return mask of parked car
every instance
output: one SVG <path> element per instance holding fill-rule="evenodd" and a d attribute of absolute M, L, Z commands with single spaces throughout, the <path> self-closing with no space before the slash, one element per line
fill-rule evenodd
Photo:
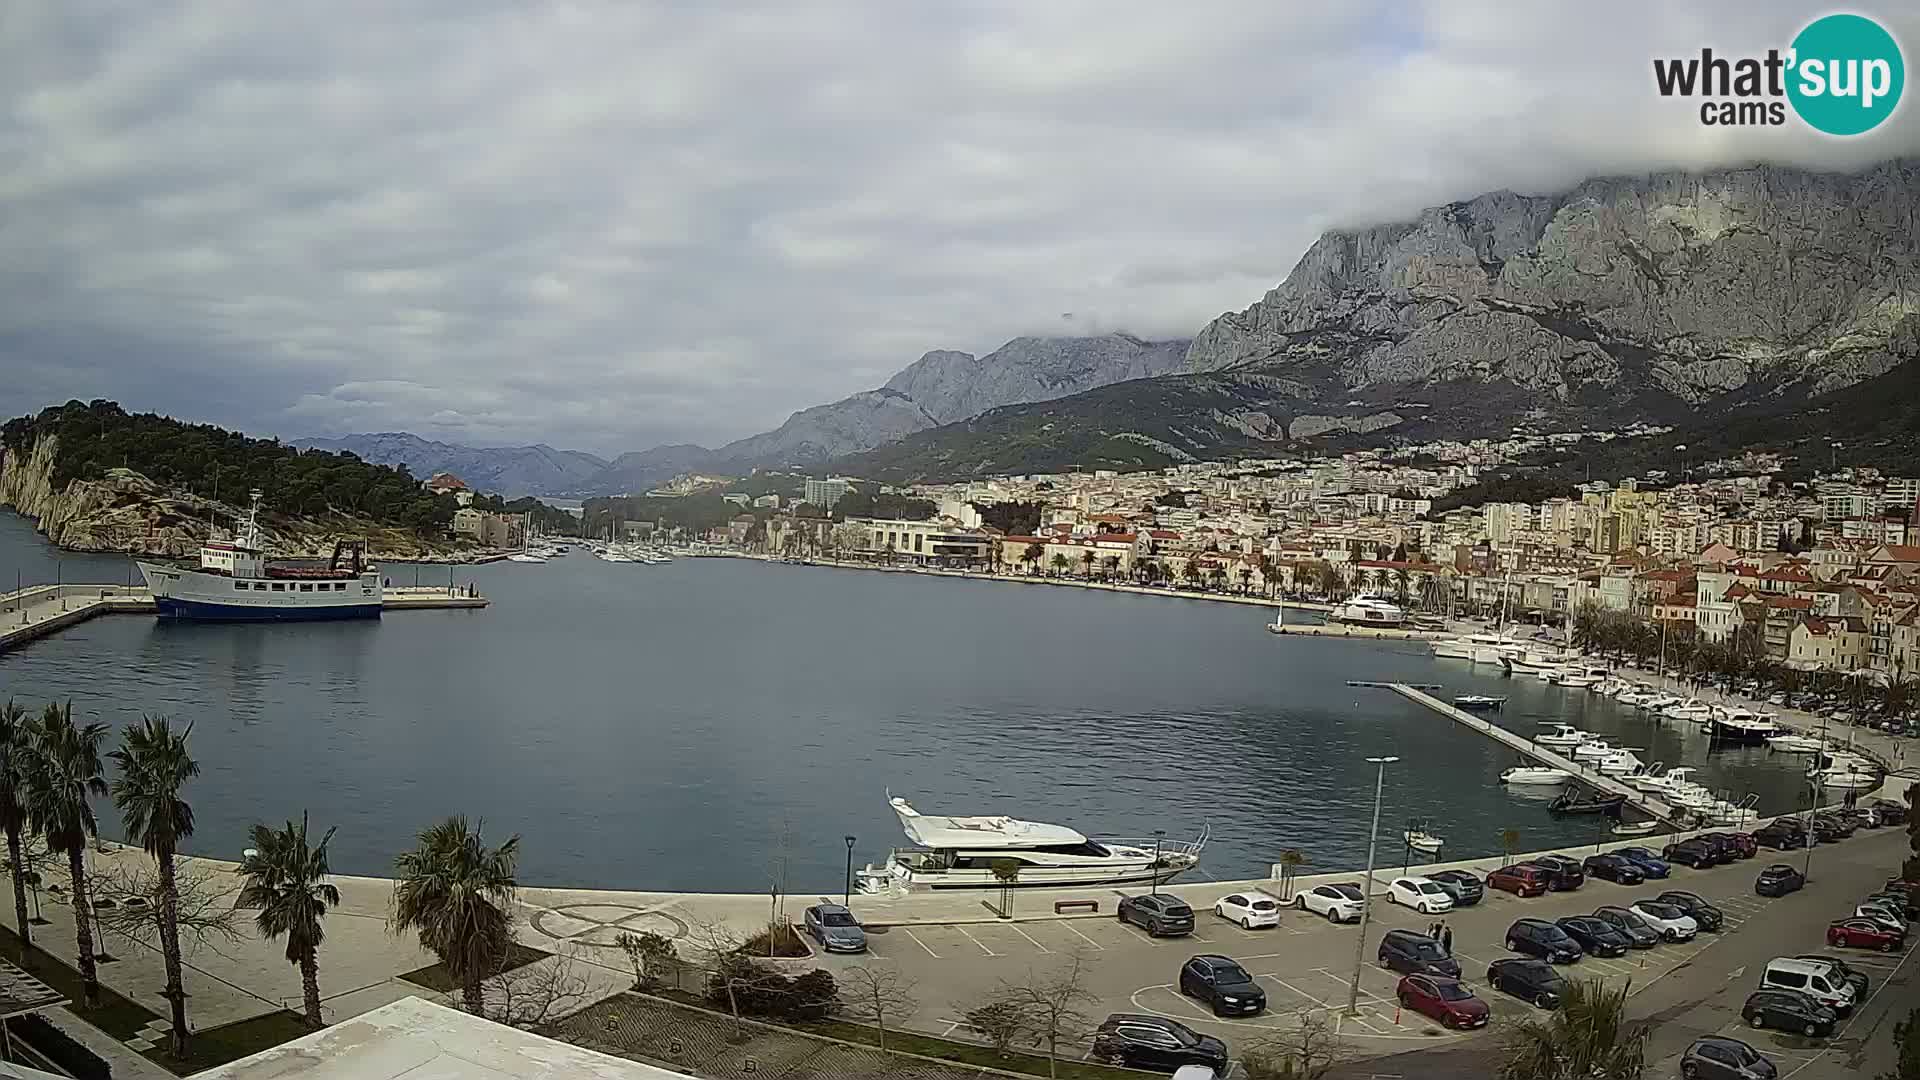
<path fill-rule="evenodd" d="M 1856 906 L 1854 917 L 1872 921 L 1890 932 L 1904 936 L 1908 924 L 1903 911 L 1897 912 L 1885 905 L 1874 903 L 1863 903 Z"/>
<path fill-rule="evenodd" d="M 867 940 L 864 930 L 846 907 L 838 904 L 819 904 L 806 908 L 803 917 L 804 931 L 814 938 L 826 952 L 860 953 L 867 950 Z"/>
<path fill-rule="evenodd" d="M 1699 837 L 1667 845 L 1663 850 L 1663 856 L 1671 863 L 1685 864 L 1697 870 L 1704 870 L 1716 865 L 1719 860 L 1715 847 Z"/>
<path fill-rule="evenodd" d="M 1406 876 L 1392 879 L 1388 885 L 1387 896 L 1388 902 L 1415 909 L 1423 914 L 1432 914 L 1450 911 L 1453 905 L 1452 894 L 1442 886 L 1423 876 Z"/>
<path fill-rule="evenodd" d="M 1881 826 L 1900 825 L 1906 821 L 1908 810 L 1903 804 L 1895 800 L 1876 798 L 1860 805 L 1872 814 Z"/>
<path fill-rule="evenodd" d="M 1716 832 L 1703 834 L 1707 839 L 1729 846 L 1733 859 L 1744 859 L 1754 857 L 1757 853 L 1759 845 L 1750 833 L 1732 832 Z"/>
<path fill-rule="evenodd" d="M 1739 858 L 1739 849 L 1730 838 L 1730 833 L 1702 833 L 1693 838 L 1708 847 L 1712 853 L 1713 859 L 1716 865 L 1730 864 Z"/>
<path fill-rule="evenodd" d="M 1410 975 L 1401 979 L 1397 989 L 1397 999 L 1403 1007 L 1423 1014 L 1449 1028 L 1466 1029 L 1484 1027 L 1490 1015 L 1490 1008 L 1458 979 L 1426 975 Z"/>
<path fill-rule="evenodd" d="M 1550 874 L 1550 888 L 1554 891 L 1571 891 L 1579 888 L 1585 882 L 1585 874 L 1579 862 L 1566 856 L 1555 854 L 1547 854 L 1532 860 L 1535 864 L 1548 870 Z"/>
<path fill-rule="evenodd" d="M 1644 919 L 1627 908 L 1616 906 L 1605 906 L 1594 910 L 1593 916 L 1607 922 L 1626 936 L 1634 948 L 1643 949 L 1651 948 L 1661 940 L 1661 934 Z"/>
<path fill-rule="evenodd" d="M 1586 873 L 1594 878 L 1607 880 L 1617 884 L 1633 886 L 1643 884 L 1645 875 L 1634 862 L 1614 854 L 1598 854 L 1586 858 L 1583 863 Z"/>
<path fill-rule="evenodd" d="M 1823 811 L 1812 815 L 1812 827 L 1825 843 L 1830 833 L 1836 839 L 1843 839 L 1851 837 L 1857 829 L 1851 817 L 1833 812 Z"/>
<path fill-rule="evenodd" d="M 1786 989 L 1763 989 L 1750 994 L 1743 1005 L 1741 1018 L 1754 1029 L 1771 1028 L 1798 1032 L 1808 1037 L 1824 1037 L 1831 1034 L 1839 1016 L 1835 1010 L 1819 1004 L 1805 992 Z"/>
<path fill-rule="evenodd" d="M 1785 989 L 1806 993 L 1819 1004 L 1844 1015 L 1851 1011 L 1857 1002 L 1851 983 L 1828 961 L 1778 957 L 1767 962 L 1762 971 L 1760 985 L 1762 989 Z"/>
<path fill-rule="evenodd" d="M 1208 1004 L 1217 1016 L 1250 1015 L 1262 1011 L 1268 1002 L 1265 992 L 1239 963 L 1229 957 L 1212 954 L 1200 954 L 1189 959 L 1180 970 L 1178 985 L 1181 993 Z"/>
<path fill-rule="evenodd" d="M 1920 914 L 1920 882 L 1911 882 L 1896 878 L 1889 878 L 1883 891 L 1900 893 L 1907 898 L 1907 909 L 1910 914 Z"/>
<path fill-rule="evenodd" d="M 1584 951 L 1577 940 L 1555 923 L 1535 918 L 1523 918 L 1515 921 L 1506 931 L 1505 943 L 1508 950 L 1559 964 L 1578 962 Z"/>
<path fill-rule="evenodd" d="M 1295 899 L 1295 906 L 1299 909 L 1322 915 L 1333 923 L 1358 922 L 1366 905 L 1366 899 L 1360 887 L 1352 883 L 1321 884 L 1298 894 Z"/>
<path fill-rule="evenodd" d="M 1247 929 L 1278 927 L 1280 923 L 1280 907 L 1278 902 L 1271 897 L 1260 893 L 1235 893 L 1222 898 L 1213 906 L 1216 916 L 1238 924 Z"/>
<path fill-rule="evenodd" d="M 1633 945 L 1632 940 L 1623 932 L 1605 920 L 1589 915 L 1578 915 L 1558 919 L 1555 924 L 1575 940 L 1587 954 L 1603 958 L 1623 956 Z"/>
<path fill-rule="evenodd" d="M 1826 937 L 1828 946 L 1870 949 L 1891 953 L 1904 947 L 1905 935 L 1875 920 L 1857 917 L 1837 920 L 1829 924 Z"/>
<path fill-rule="evenodd" d="M 1757 895 L 1777 897 L 1799 890 L 1805 886 L 1805 877 L 1791 866 L 1786 864 L 1774 864 L 1764 869 L 1757 877 L 1754 888 Z"/>
<path fill-rule="evenodd" d="M 1381 966 L 1400 974 L 1424 973 L 1457 978 L 1462 974 L 1460 966 L 1437 941 L 1424 935 L 1401 929 L 1392 929 L 1383 935 L 1378 952 L 1378 961 Z"/>
<path fill-rule="evenodd" d="M 1150 893 L 1124 896 L 1117 906 L 1117 914 L 1120 921 L 1138 926 L 1151 937 L 1188 935 L 1193 932 L 1195 925 L 1194 911 L 1184 900 L 1169 894 Z"/>
<path fill-rule="evenodd" d="M 1455 908 L 1478 904 L 1483 897 L 1485 889 L 1482 880 L 1470 871 L 1456 869 L 1441 871 L 1427 876 L 1452 895 Z"/>
<path fill-rule="evenodd" d="M 1862 899 L 1862 903 L 1874 903 L 1885 907 L 1892 911 L 1903 914 L 1910 922 L 1918 913 L 1912 905 L 1912 894 L 1888 889 L 1870 894 Z"/>
<path fill-rule="evenodd" d="M 1511 892 L 1520 897 L 1541 896 L 1550 891 L 1552 875 L 1548 869 L 1524 862 L 1497 869 L 1488 875 L 1485 883 L 1488 888 Z"/>
<path fill-rule="evenodd" d="M 1798 849 L 1806 846 L 1807 836 L 1797 823 L 1789 819 L 1777 819 L 1751 833 L 1758 846 L 1782 850 Z"/>
<path fill-rule="evenodd" d="M 1224 1075 L 1229 1063 L 1229 1053 L 1226 1044 L 1216 1037 L 1199 1034 L 1175 1020 L 1152 1015 L 1122 1013 L 1110 1015 L 1097 1030 L 1093 1042 L 1092 1055 L 1101 1061 L 1137 1068 L 1169 1072 L 1186 1065 L 1202 1065 Z"/>
<path fill-rule="evenodd" d="M 1705 1036 L 1694 1041 L 1682 1055 L 1680 1070 L 1683 1080 L 1775 1080 L 1779 1073 L 1771 1061 L 1743 1042 L 1719 1036 Z"/>
<path fill-rule="evenodd" d="M 1493 989 L 1525 1000 L 1540 1008 L 1549 1009 L 1557 1007 L 1566 993 L 1567 981 L 1552 964 L 1544 960 L 1529 958 L 1502 958 L 1493 961 L 1488 968 L 1487 981 Z"/>
<path fill-rule="evenodd" d="M 1855 1000 L 1864 1000 L 1871 984 L 1869 978 L 1864 974 L 1852 968 L 1840 957 L 1812 954 L 1801 954 L 1794 959 L 1824 962 L 1830 964 L 1838 975 L 1847 981 L 1853 989 Z"/>
<path fill-rule="evenodd" d="M 1649 900 L 1638 900 L 1630 906 L 1629 910 L 1644 920 L 1660 934 L 1663 941 L 1671 944 L 1691 940 L 1698 932 L 1698 923 L 1680 907 Z"/>
<path fill-rule="evenodd" d="M 1654 897 L 1654 901 L 1676 907 L 1692 917 L 1701 931 L 1716 932 L 1723 928 L 1725 917 L 1723 911 L 1696 894 L 1682 890 L 1667 890 Z"/>
<path fill-rule="evenodd" d="M 1632 862 L 1647 879 L 1663 879 L 1670 876 L 1671 869 L 1668 863 L 1648 848 L 1637 846 L 1631 846 L 1618 849 L 1611 853 Z"/>

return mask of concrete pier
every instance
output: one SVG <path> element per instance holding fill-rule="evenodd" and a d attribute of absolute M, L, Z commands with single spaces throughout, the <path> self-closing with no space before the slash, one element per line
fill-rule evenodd
<path fill-rule="evenodd" d="M 0 653 L 95 617 L 112 613 L 153 614 L 156 608 L 150 591 L 145 588 L 98 584 L 40 585 L 0 595 Z M 484 608 L 490 603 L 486 597 L 457 588 L 450 590 L 443 587 L 386 588 L 383 592 L 384 610 L 461 609 Z"/>
<path fill-rule="evenodd" d="M 1582 783 L 1611 795 L 1625 795 L 1629 806 L 1671 827 L 1680 828 L 1678 812 L 1667 803 L 1598 770 L 1491 723 L 1406 684 L 1395 683 L 1388 686 L 1395 692 L 1489 737 L 1546 766 L 1565 770 Z"/>

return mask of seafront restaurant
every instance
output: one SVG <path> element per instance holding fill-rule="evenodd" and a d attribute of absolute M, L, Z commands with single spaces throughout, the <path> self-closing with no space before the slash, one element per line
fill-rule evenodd
<path fill-rule="evenodd" d="M 995 547 L 995 535 L 984 530 L 966 528 L 951 518 L 937 518 L 925 521 L 869 519 L 855 519 L 849 522 L 866 531 L 865 544 L 846 553 L 856 558 L 907 565 L 968 568 L 991 564 Z"/>

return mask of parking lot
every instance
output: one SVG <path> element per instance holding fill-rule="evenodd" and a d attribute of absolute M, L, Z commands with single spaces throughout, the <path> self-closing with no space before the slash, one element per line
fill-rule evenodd
<path fill-rule="evenodd" d="M 964 1014 L 1003 980 L 1015 982 L 1056 969 L 1077 953 L 1087 964 L 1086 984 L 1099 1000 L 1084 1011 L 1096 1022 L 1114 1011 L 1168 1016 L 1241 1047 L 1259 1037 L 1277 1034 L 1316 1013 L 1325 1015 L 1360 1053 L 1386 1055 L 1419 1045 L 1457 1043 L 1475 1036 L 1450 1031 L 1396 1004 L 1399 975 L 1375 965 L 1379 937 L 1391 928 L 1424 931 L 1435 919 L 1375 898 L 1358 981 L 1359 1015 L 1346 1017 L 1359 929 L 1288 907 L 1278 928 L 1249 931 L 1213 916 L 1211 905 L 1228 888 L 1198 884 L 1176 889 L 1196 908 L 1197 930 L 1188 937 L 1155 939 L 1112 916 L 1120 892 L 1103 895 L 1099 916 L 875 928 L 868 957 L 834 956 L 821 961 L 831 970 L 866 963 L 890 965 L 912 978 L 920 1008 L 909 1025 L 932 1033 L 965 1035 Z M 1454 952 L 1468 984 L 1492 1009 L 1491 1029 L 1535 1010 L 1486 986 L 1487 965 L 1505 956 L 1505 929 L 1518 917 L 1556 918 L 1652 895 L 1668 887 L 1694 891 L 1726 912 L 1726 927 L 1682 944 L 1664 944 L 1614 959 L 1586 957 L 1565 974 L 1597 978 L 1641 995 L 1757 919 L 1814 919 L 1822 930 L 1831 913 L 1808 910 L 1797 895 L 1775 900 L 1754 896 L 1751 882 L 1762 867 L 1782 857 L 1764 850 L 1759 857 L 1704 871 L 1676 869 L 1672 878 L 1629 888 L 1591 879 L 1578 890 L 1523 900 L 1491 890 L 1480 903 L 1443 916 L 1454 933 Z M 1255 1016 L 1224 1019 L 1178 992 L 1175 979 L 1182 963 L 1196 953 L 1218 953 L 1237 959 L 1267 990 L 1268 1010 Z M 1727 996 L 1724 1026 L 1737 1027 L 1746 982 Z M 1901 960 L 1864 954 L 1848 960 L 1863 970 L 1890 969 Z M 1874 843 L 1867 833 L 1847 845 Z M 1801 950 L 1817 948 L 1818 931 Z"/>

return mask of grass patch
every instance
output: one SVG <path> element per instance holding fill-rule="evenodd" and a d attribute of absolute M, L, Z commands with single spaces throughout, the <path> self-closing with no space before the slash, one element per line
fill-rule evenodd
<path fill-rule="evenodd" d="M 216 1067 L 309 1034 L 310 1030 L 301 1015 L 290 1011 L 283 1010 L 217 1027 L 196 1032 L 189 1037 L 187 1058 L 183 1061 L 171 1057 L 169 1044 L 163 1043 L 144 1054 L 151 1061 L 182 1076 Z"/>
<path fill-rule="evenodd" d="M 459 983 L 451 977 L 442 964 L 437 963 L 401 974 L 398 978 L 432 990 L 444 993 L 452 993 L 461 990 Z M 515 942 L 511 946 L 505 961 L 496 974 L 504 974 L 536 962 L 550 955 L 545 951 Z"/>
<path fill-rule="evenodd" d="M 1046 1056 L 1022 1052 L 1003 1057 L 991 1047 L 954 1041 L 914 1032 L 902 1031 L 889 1027 L 887 1034 L 887 1050 L 913 1054 L 970 1065 L 1044 1077 L 1050 1075 Z M 1111 1067 L 1064 1057 L 1055 1063 L 1059 1080 L 1140 1080 L 1142 1073 L 1134 1070 Z M 871 1026 L 843 1021 L 829 1021 L 815 1024 L 795 1025 L 796 1029 L 869 1046 L 879 1046 L 878 1031 Z M 1063 1053 L 1078 1053 L 1064 1046 Z"/>
<path fill-rule="evenodd" d="M 77 970 L 59 957 L 36 946 L 28 949 L 21 966 L 36 978 L 69 1000 L 69 1009 L 77 1016 L 122 1041 L 134 1038 L 146 1024 L 163 1017 L 116 992 L 103 983 L 99 987 L 99 1005 L 89 1010 L 83 1003 L 85 999 L 82 978 Z M 17 933 L 5 927 L 0 927 L 0 947 L 8 959 L 21 957 L 21 943 Z"/>

